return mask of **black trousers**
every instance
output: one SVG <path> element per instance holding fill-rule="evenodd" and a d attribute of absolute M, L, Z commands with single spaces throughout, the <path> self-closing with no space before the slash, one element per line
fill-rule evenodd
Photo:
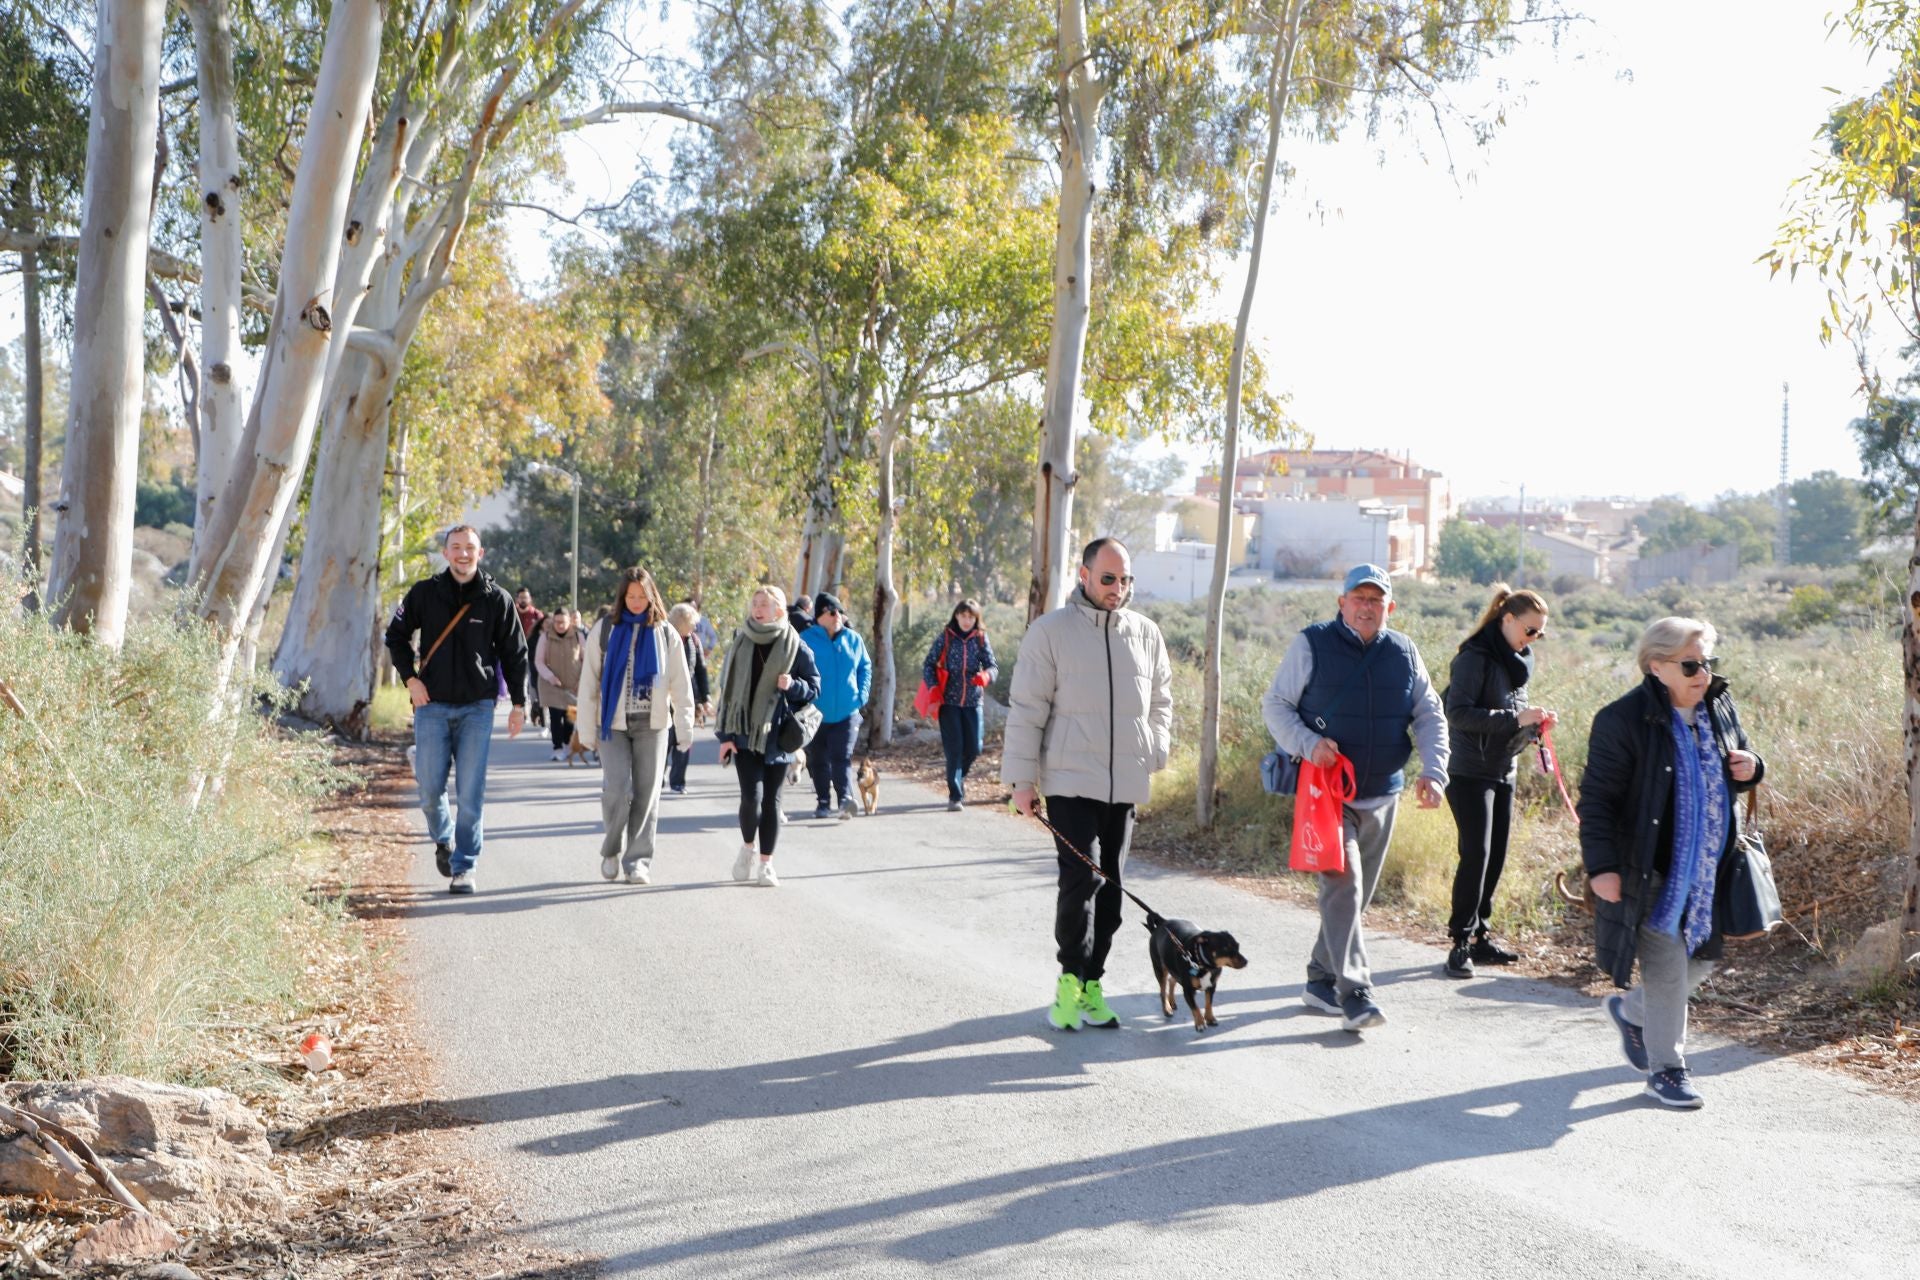
<path fill-rule="evenodd" d="M 1046 817 L 1058 834 L 1099 865 L 1107 880 L 1102 881 L 1056 837 L 1056 852 L 1059 872 L 1055 930 L 1060 968 L 1085 982 L 1101 979 L 1111 944 L 1120 924 L 1123 899 L 1120 886 L 1133 825 L 1133 806 L 1070 796 L 1047 796 Z"/>
<path fill-rule="evenodd" d="M 1506 860 L 1510 832 L 1513 784 L 1473 778 L 1455 778 L 1444 792 L 1457 826 L 1459 860 L 1454 879 L 1448 932 L 1456 941 L 1464 941 L 1474 934 L 1487 932 L 1495 892 Z"/>
<path fill-rule="evenodd" d="M 781 789 L 785 781 L 787 763 L 768 764 L 765 754 L 739 749 L 733 757 L 741 792 L 739 819 L 743 843 L 757 844 L 760 855 L 770 857 L 774 852 L 780 828 Z"/>
<path fill-rule="evenodd" d="M 549 708 L 548 717 L 552 745 L 556 749 L 562 749 L 568 746 L 574 731 L 574 725 L 565 714 L 566 708 Z"/>
<path fill-rule="evenodd" d="M 835 795 L 841 805 L 849 804 L 852 794 L 851 767 L 853 740 L 861 717 L 856 713 L 847 719 L 832 723 L 822 723 L 805 748 L 808 768 L 818 806 L 831 807 Z"/>
<path fill-rule="evenodd" d="M 666 777 L 667 785 L 674 790 L 683 790 L 686 784 L 687 771 L 691 757 L 691 746 L 681 746 L 677 738 L 677 728 L 670 726 L 668 744 L 668 761 Z"/>

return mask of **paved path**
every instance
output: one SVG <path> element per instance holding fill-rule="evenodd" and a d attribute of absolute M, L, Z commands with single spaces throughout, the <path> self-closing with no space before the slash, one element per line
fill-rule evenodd
<path fill-rule="evenodd" d="M 451 1099 L 522 1190 L 515 1208 L 548 1241 L 606 1256 L 610 1275 L 745 1277 L 798 1275 L 1484 1277 L 1920 1277 L 1920 1111 L 1838 1077 L 1708 1039 L 1693 1054 L 1708 1108 L 1680 1115 L 1645 1102 L 1601 1012 L 1565 989 L 1508 977 L 1445 981 L 1436 949 L 1382 938 L 1374 951 L 1387 1026 L 1358 1038 L 1298 1004 L 1312 915 L 1183 874 L 1139 867 L 1133 886 L 1162 910 L 1236 932 L 1252 963 L 1224 983 L 1221 1027 L 1203 1037 L 1159 1017 L 1139 919 L 1130 906 L 1108 981 L 1126 1030 L 1061 1036 L 1042 1025 L 1052 985 L 1052 858 L 1034 829 L 984 809 L 951 816 L 933 791 L 886 779 L 882 815 L 848 824 L 797 821 L 782 835 L 779 890 L 732 884 L 735 789 L 703 740 L 688 796 L 666 798 L 653 888 L 605 885 L 597 876 L 598 772 L 552 764 L 532 733 L 495 741 L 479 895 L 450 898 L 423 853 L 410 956 Z"/>

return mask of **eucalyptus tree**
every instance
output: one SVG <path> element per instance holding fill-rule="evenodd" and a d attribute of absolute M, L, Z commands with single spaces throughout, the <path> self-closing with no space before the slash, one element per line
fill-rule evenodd
<path fill-rule="evenodd" d="M 1910 398 L 1885 389 L 1867 348 L 1874 319 L 1884 316 L 1897 328 L 1910 352 L 1920 341 L 1920 109 L 1920 27 L 1910 0 L 1852 0 L 1833 17 L 1833 27 L 1863 54 L 1863 64 L 1886 69 L 1886 79 L 1876 90 L 1840 104 L 1825 123 L 1830 151 L 1812 171 L 1795 183 L 1790 213 L 1763 260 L 1773 273 L 1810 268 L 1827 287 L 1827 311 L 1818 322 L 1822 341 L 1844 338 L 1853 341 L 1871 416 L 1857 427 L 1869 473 L 1879 482 L 1878 498 L 1897 492 L 1904 459 L 1914 457 L 1916 421 Z M 1909 971 L 1920 964 L 1920 605 L 1902 610 L 1902 644 L 1906 694 L 1904 722 L 1910 820 L 1904 891 L 1900 908 L 1898 964 Z M 1920 489 L 1916 489 L 1906 599 L 1920 603 Z"/>
<path fill-rule="evenodd" d="M 0 202 L 0 229 L 18 258 L 22 298 L 22 470 L 25 523 L 22 536 L 27 577 L 38 579 L 40 563 L 44 413 L 46 404 L 43 305 L 48 267 L 44 239 L 65 234 L 76 223 L 85 165 L 87 69 L 77 50 L 48 32 L 30 30 L 24 22 L 0 22 Z"/>

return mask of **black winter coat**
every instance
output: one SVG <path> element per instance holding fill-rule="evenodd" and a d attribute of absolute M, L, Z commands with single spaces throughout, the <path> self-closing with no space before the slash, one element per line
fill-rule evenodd
<path fill-rule="evenodd" d="M 421 678 L 433 702 L 458 704 L 497 699 L 502 676 L 510 699 L 516 707 L 525 704 L 529 663 L 526 635 L 509 594 L 482 570 L 464 585 L 455 580 L 450 569 L 413 584 L 396 609 L 385 632 L 385 644 L 401 679 Z M 429 662 L 416 671 L 415 635 L 422 660 L 463 604 L 470 607 Z"/>
<path fill-rule="evenodd" d="M 1594 901 L 1596 962 L 1620 988 L 1631 985 L 1639 929 L 1654 904 L 1652 877 L 1669 871 L 1672 854 L 1674 746 L 1670 727 L 1672 707 L 1667 688 L 1650 674 L 1639 687 L 1597 712 L 1592 727 L 1578 805 L 1582 858 L 1589 877 L 1611 872 L 1621 875 L 1621 902 Z M 1724 679 L 1715 677 L 1701 705 L 1707 710 L 1724 769 L 1731 749 L 1751 750 Z M 1712 934 L 1694 958 L 1717 959 L 1722 955 L 1726 877 L 1720 879 Z M 1765 763 L 1758 760 L 1753 780 L 1742 783 L 1725 773 L 1729 794 L 1749 792 L 1764 777 Z M 1741 835 L 1741 805 L 1731 811 L 1722 863 Z"/>
<path fill-rule="evenodd" d="M 1479 630 L 1465 642 L 1451 663 L 1449 685 L 1443 697 L 1452 753 L 1448 763 L 1448 777 L 1511 783 L 1515 774 L 1515 756 L 1540 736 L 1537 726 L 1520 726 L 1519 715 L 1529 707 L 1526 681 L 1531 669 L 1530 652 L 1515 653 L 1495 626 Z"/>

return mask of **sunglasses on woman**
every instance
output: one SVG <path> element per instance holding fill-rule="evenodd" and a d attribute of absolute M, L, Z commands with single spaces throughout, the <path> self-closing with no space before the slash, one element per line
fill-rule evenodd
<path fill-rule="evenodd" d="M 1717 659 L 1709 658 L 1691 659 L 1674 660 L 1685 678 L 1692 678 L 1704 670 L 1710 673 L 1714 670 Z"/>
<path fill-rule="evenodd" d="M 1527 627 L 1523 628 L 1524 636 L 1529 639 L 1536 638 L 1544 634 L 1545 630 L 1544 626 L 1540 627 Z"/>

